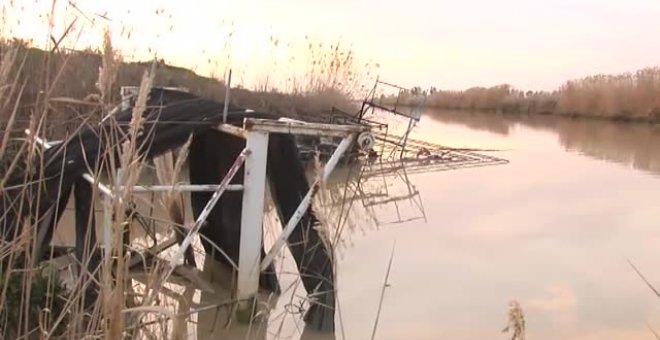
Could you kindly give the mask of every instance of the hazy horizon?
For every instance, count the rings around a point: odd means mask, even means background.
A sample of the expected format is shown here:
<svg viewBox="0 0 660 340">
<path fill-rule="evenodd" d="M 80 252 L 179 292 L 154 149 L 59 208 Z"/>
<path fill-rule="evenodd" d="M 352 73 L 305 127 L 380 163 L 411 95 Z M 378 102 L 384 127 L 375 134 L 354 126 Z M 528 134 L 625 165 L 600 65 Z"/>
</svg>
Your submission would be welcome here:
<svg viewBox="0 0 660 340">
<path fill-rule="evenodd" d="M 282 78 L 288 75 L 288 60 L 305 49 L 306 40 L 328 44 L 338 42 L 352 48 L 359 60 L 378 64 L 381 78 L 406 86 L 437 87 L 443 89 L 463 89 L 475 86 L 489 86 L 506 83 L 525 90 L 553 90 L 568 80 L 596 74 L 631 72 L 641 68 L 660 65 L 660 39 L 655 39 L 652 33 L 660 30 L 660 2 L 638 0 L 622 3 L 611 0 L 558 1 L 550 2 L 514 0 L 491 1 L 473 0 L 459 2 L 411 0 L 406 2 L 384 1 L 345 1 L 324 2 L 284 0 L 277 3 L 262 1 L 231 2 L 204 0 L 193 6 L 190 2 L 143 2 L 78 0 L 74 7 L 66 2 L 56 2 L 55 36 L 60 35 L 75 15 L 80 17 L 76 25 L 76 39 L 69 37 L 67 47 L 100 47 L 104 27 L 110 26 L 115 43 L 129 59 L 148 59 L 156 55 L 172 64 L 193 69 L 200 74 L 222 77 L 228 64 L 234 69 L 236 83 L 249 88 L 263 81 L 264 77 Z M 52 1 L 36 1 L 28 3 L 3 4 L 4 35 L 34 40 L 38 46 L 47 36 L 47 13 L 51 11 Z M 275 48 L 270 38 L 280 41 Z"/>
</svg>

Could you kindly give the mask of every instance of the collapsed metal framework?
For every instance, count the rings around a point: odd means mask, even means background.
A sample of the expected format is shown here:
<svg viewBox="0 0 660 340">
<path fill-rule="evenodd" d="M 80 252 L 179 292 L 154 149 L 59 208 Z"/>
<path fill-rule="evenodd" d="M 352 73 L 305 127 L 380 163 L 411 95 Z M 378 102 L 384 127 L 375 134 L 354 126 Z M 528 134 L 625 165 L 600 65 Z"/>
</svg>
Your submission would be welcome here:
<svg viewBox="0 0 660 340">
<path fill-rule="evenodd" d="M 419 121 L 424 107 L 426 103 L 426 93 L 420 90 L 409 89 L 377 79 L 372 89 L 367 95 L 363 103 L 357 118 L 357 123 L 363 123 L 366 115 L 374 113 L 376 109 L 390 113 L 408 119 L 408 124 L 404 133 L 395 140 L 390 138 L 391 144 L 397 147 L 399 152 L 399 158 L 403 158 L 405 153 L 409 135 Z M 397 94 L 394 98 L 394 103 L 391 103 L 391 98 L 388 98 L 381 92 L 379 96 L 379 86 L 386 89 L 381 91 L 390 91 L 394 90 Z M 397 150 L 392 150 L 388 157 L 393 158 Z"/>
<path fill-rule="evenodd" d="M 368 93 L 362 103 L 360 110 L 354 115 L 334 107 L 320 116 L 327 122 L 331 124 L 352 125 L 361 125 L 370 127 L 372 131 L 385 138 L 380 141 L 374 141 L 370 144 L 381 142 L 379 147 L 375 147 L 373 151 L 380 151 L 378 158 L 392 160 L 397 158 L 401 159 L 405 157 L 407 150 L 409 136 L 420 119 L 426 103 L 426 93 L 418 89 L 409 89 L 377 79 L 373 87 Z M 407 119 L 407 126 L 403 134 L 396 136 L 390 134 L 388 123 L 381 122 L 372 117 L 376 111 L 383 112 Z M 338 144 L 337 140 L 322 138 L 312 143 L 303 143 L 303 155 L 318 153 L 326 154 Z M 384 96 L 385 91 L 391 93 L 396 92 L 395 96 Z M 313 120 L 318 120 L 319 117 L 308 117 Z"/>
<path fill-rule="evenodd" d="M 396 224 L 418 220 L 426 220 L 426 213 L 420 191 L 415 185 L 409 175 L 433 172 L 446 171 L 507 164 L 507 160 L 468 149 L 450 148 L 419 141 L 409 138 L 407 153 L 415 155 L 401 159 L 370 161 L 359 164 L 361 170 L 353 176 L 347 179 L 345 184 L 350 192 L 349 199 L 360 202 L 370 216 L 378 225 L 389 224 Z M 391 220 L 382 220 L 375 211 L 377 207 L 396 214 L 395 218 Z M 338 206 L 344 204 L 340 198 L 335 198 L 329 206 Z M 401 212 L 404 201 L 416 211 L 402 209 L 408 213 Z M 393 192 L 390 187 L 403 187 L 397 192 Z M 420 151 L 424 151 L 425 155 L 420 155 Z"/>
<path fill-rule="evenodd" d="M 180 247 L 177 252 L 170 260 L 172 268 L 184 265 L 184 256 L 205 221 L 223 193 L 227 191 L 243 191 L 237 287 L 236 295 L 239 302 L 239 311 L 251 308 L 258 291 L 260 272 L 267 267 L 280 252 L 291 234 L 311 204 L 314 195 L 331 174 L 344 154 L 360 138 L 371 133 L 369 127 L 358 125 L 344 125 L 309 123 L 284 119 L 277 120 L 245 118 L 242 128 L 224 123 L 217 126 L 216 130 L 245 139 L 247 144 L 219 185 L 134 185 L 131 192 L 137 193 L 174 191 L 179 192 L 206 191 L 214 193 L 197 219 L 186 231 L 186 235 L 181 242 L 174 237 L 146 250 L 149 254 L 157 254 L 180 242 Z M 262 227 L 263 223 L 266 189 L 266 171 L 269 136 L 271 133 L 313 136 L 324 136 L 341 138 L 341 142 L 323 168 L 322 175 L 310 188 L 293 215 L 284 227 L 265 257 L 261 260 L 261 249 L 263 242 Z M 101 182 L 89 173 L 83 175 L 84 179 L 97 187 L 103 196 L 103 246 L 107 259 L 111 250 L 112 228 L 112 200 L 119 191 L 126 188 L 120 185 L 122 173 L 120 168 L 116 185 L 108 185 Z M 241 186 L 228 184 L 244 164 L 244 182 Z M 51 148 L 52 144 L 40 139 L 36 140 L 45 148 Z"/>
<path fill-rule="evenodd" d="M 335 107 L 325 113 L 326 121 L 332 124 L 357 125 L 371 128 L 373 140 L 371 152 L 367 157 L 369 161 L 364 164 L 359 178 L 352 178 L 345 183 L 353 193 L 352 201 L 359 200 L 375 221 L 374 207 L 392 205 L 398 216 L 394 221 L 387 221 L 386 224 L 407 222 L 412 220 L 427 219 L 420 193 L 408 177 L 411 174 L 506 164 L 507 160 L 476 151 L 487 151 L 461 148 L 454 148 L 410 138 L 414 128 L 421 118 L 421 114 L 426 103 L 426 93 L 418 89 L 409 89 L 377 79 L 373 87 L 363 101 L 359 113 L 351 114 Z M 398 136 L 390 132 L 389 121 L 381 122 L 374 117 L 377 111 L 408 119 L 406 130 Z M 318 153 L 327 153 L 337 146 L 337 141 L 320 139 L 313 146 L 303 143 L 303 153 L 312 155 Z M 399 210 L 399 203 L 403 201 L 408 201 L 419 210 L 419 215 L 407 218 L 403 217 Z M 405 186 L 405 192 L 399 195 L 393 195 L 389 192 L 386 178 L 400 180 Z M 382 180 L 382 185 L 375 191 L 368 191 L 366 183 Z M 388 90 L 397 95 L 384 96 Z M 329 206 L 335 206 L 334 202 Z"/>
</svg>

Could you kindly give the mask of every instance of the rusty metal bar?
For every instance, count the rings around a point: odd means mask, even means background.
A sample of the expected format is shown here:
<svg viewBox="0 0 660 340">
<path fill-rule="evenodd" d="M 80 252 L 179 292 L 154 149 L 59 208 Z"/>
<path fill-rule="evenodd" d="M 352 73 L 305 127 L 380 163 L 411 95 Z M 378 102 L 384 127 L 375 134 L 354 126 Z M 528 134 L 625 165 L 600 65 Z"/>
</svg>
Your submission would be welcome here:
<svg viewBox="0 0 660 340">
<path fill-rule="evenodd" d="M 271 133 L 279 133 L 318 136 L 339 137 L 345 137 L 346 135 L 368 131 L 369 127 L 357 125 L 341 125 L 314 123 L 308 123 L 285 119 L 276 121 L 263 119 L 246 118 L 244 122 L 245 129 L 252 131 L 257 131 Z"/>
<path fill-rule="evenodd" d="M 218 126 L 215 129 L 241 138 L 246 138 L 246 131 L 243 129 L 230 124 L 222 124 Z"/>
</svg>

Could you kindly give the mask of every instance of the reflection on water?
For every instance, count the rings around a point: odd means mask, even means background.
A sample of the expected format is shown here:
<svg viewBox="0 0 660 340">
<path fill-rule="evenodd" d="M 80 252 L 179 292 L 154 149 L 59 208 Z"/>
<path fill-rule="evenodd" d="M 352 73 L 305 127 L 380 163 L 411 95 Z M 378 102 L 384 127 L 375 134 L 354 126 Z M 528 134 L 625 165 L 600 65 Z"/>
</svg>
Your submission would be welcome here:
<svg viewBox="0 0 660 340">
<path fill-rule="evenodd" d="M 420 220 L 426 220 L 422 198 L 419 191 L 409 177 L 404 162 L 395 162 L 365 164 L 341 167 L 336 169 L 327 186 L 320 196 L 321 203 L 320 208 L 329 220 L 335 220 L 358 219 L 353 224 L 371 222 L 374 227 Z"/>
<path fill-rule="evenodd" d="M 210 306 L 206 310 L 199 312 L 196 327 L 197 339 L 289 339 L 312 340 L 335 340 L 334 334 L 318 333 L 306 327 L 300 319 L 302 312 L 298 308 L 295 296 L 286 290 L 281 296 L 260 292 L 261 313 L 257 319 L 249 324 L 240 323 L 230 317 L 232 313 L 232 303 L 215 308 L 209 308 L 232 300 L 231 272 L 226 267 L 209 257 L 204 266 L 205 278 L 212 282 L 216 288 L 214 292 L 202 292 L 200 299 L 200 305 Z M 298 321 L 296 327 L 290 326 Z"/>
<path fill-rule="evenodd" d="M 481 130 L 498 134 L 509 135 L 516 125 L 551 132 L 557 135 L 560 144 L 568 150 L 582 153 L 590 157 L 630 165 L 636 169 L 660 173 L 660 126 L 648 124 L 626 123 L 595 119 L 576 119 L 537 115 L 516 115 L 489 113 L 445 111 L 429 112 L 427 115 L 440 122 L 446 123 L 459 124 L 475 130 Z"/>
</svg>

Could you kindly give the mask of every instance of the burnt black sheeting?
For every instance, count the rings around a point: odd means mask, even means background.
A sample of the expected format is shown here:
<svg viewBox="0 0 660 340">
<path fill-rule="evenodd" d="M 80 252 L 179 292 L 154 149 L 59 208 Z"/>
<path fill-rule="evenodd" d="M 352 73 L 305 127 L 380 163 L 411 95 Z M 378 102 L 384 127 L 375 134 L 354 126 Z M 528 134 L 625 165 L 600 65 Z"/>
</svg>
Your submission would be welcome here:
<svg viewBox="0 0 660 340">
<path fill-rule="evenodd" d="M 306 290 L 313 298 L 310 308 L 304 319 L 312 329 L 328 332 L 334 331 L 334 277 L 331 251 L 322 240 L 316 227 L 319 223 L 310 206 L 287 241 L 296 263 Z M 310 188 L 306 178 L 303 165 L 299 160 L 298 150 L 292 135 L 280 134 L 270 134 L 269 141 L 267 175 L 280 220 L 285 223 L 292 217 L 299 204 Z M 226 134 L 215 131 L 209 131 L 195 136 L 191 145 L 189 157 L 189 174 L 191 183 L 198 184 L 219 183 L 232 165 L 236 157 L 245 147 L 245 140 Z M 200 231 L 229 256 L 234 263 L 238 263 L 239 255 L 242 192 L 233 191 L 224 193 L 207 219 L 207 223 Z M 260 277 L 260 286 L 273 291 L 280 290 L 272 263 Z M 208 192 L 191 192 L 193 214 L 197 218 L 212 195 Z M 215 250 L 210 242 L 202 240 L 206 252 L 212 254 L 218 261 L 229 265 L 229 261 Z M 231 180 L 232 184 L 243 184 L 243 169 Z"/>
<path fill-rule="evenodd" d="M 132 113 L 130 109 L 116 113 L 115 120 L 120 123 L 119 133 L 108 124 L 87 128 L 61 145 L 45 151 L 43 158 L 35 161 L 32 174 L 13 174 L 0 195 L 0 231 L 5 242 L 13 240 L 17 231 L 17 222 L 27 217 L 35 219 L 57 205 L 59 212 L 52 220 L 36 224 L 47 229 L 44 244 L 48 244 L 75 182 L 77 186 L 75 196 L 81 200 L 77 205 L 76 229 L 79 234 L 94 221 L 88 217 L 93 206 L 90 188 L 81 183 L 81 175 L 89 169 L 95 172 L 102 167 L 108 169 L 110 157 L 118 158 L 117 149 L 110 148 L 128 131 Z M 195 136 L 190 156 L 191 173 L 193 168 L 206 168 L 199 175 L 212 180 L 208 182 L 192 176 L 193 183 L 218 184 L 220 178 L 208 170 L 213 169 L 200 155 L 216 154 L 220 169 L 233 161 L 241 148 L 237 142 L 212 140 L 222 135 L 211 131 L 210 127 L 217 125 L 222 119 L 223 103 L 204 99 L 180 92 L 154 88 L 151 93 L 142 134 L 138 140 L 141 146 L 140 154 L 149 159 L 182 145 L 191 134 Z M 313 294 L 317 302 L 312 304 L 304 320 L 315 330 L 334 331 L 334 281 L 331 252 L 324 244 L 314 226 L 318 222 L 310 209 L 289 239 L 289 245 L 302 276 L 303 283 L 308 293 Z M 270 140 L 268 174 L 272 190 L 283 221 L 288 221 L 309 187 L 292 136 L 272 135 Z M 237 262 L 240 224 L 240 193 L 227 193 L 215 208 L 202 233 L 218 244 Z M 275 118 L 272 114 L 246 113 L 230 105 L 229 123 L 240 125 L 244 117 Z M 207 204 L 202 193 L 195 193 L 192 203 L 197 217 L 200 205 Z M 273 274 L 267 274 L 262 277 L 262 285 L 277 290 L 277 283 Z M 90 197 L 88 204 L 83 203 L 85 197 Z M 110 156 L 103 153 L 112 150 Z M 240 177 L 235 181 L 242 181 L 242 171 Z M 207 251 L 210 244 L 204 244 Z"/>
<path fill-rule="evenodd" d="M 100 276 L 98 270 L 101 260 L 101 253 L 99 248 L 95 247 L 96 243 L 96 231 L 95 216 L 93 212 L 94 202 L 94 198 L 92 184 L 81 177 L 74 183 L 75 230 L 75 255 L 79 263 L 78 269 L 86 268 L 86 271 L 82 270 L 78 273 L 90 274 L 94 276 L 94 279 L 88 280 L 82 280 L 82 282 L 88 282 L 90 286 L 85 289 L 85 298 L 84 302 L 85 306 L 89 306 L 94 303 L 99 294 L 100 288 L 96 282 L 100 282 Z"/>
<path fill-rule="evenodd" d="M 325 331 L 334 331 L 334 312 L 335 302 L 333 256 L 331 248 L 324 243 L 319 232 L 316 228 L 319 222 L 310 206 L 288 239 L 288 245 L 296 263 L 306 290 L 312 297 L 312 302 L 305 316 L 306 323 L 314 329 Z M 292 217 L 300 202 L 309 190 L 309 186 L 303 165 L 300 161 L 292 162 L 291 159 L 298 159 L 298 150 L 292 135 L 278 134 L 272 134 L 269 142 L 268 163 L 267 169 L 272 194 L 276 202 L 281 222 L 285 223 Z"/>
<path fill-rule="evenodd" d="M 133 111 L 129 109 L 119 112 L 115 117 L 120 127 L 116 128 L 108 123 L 83 130 L 63 144 L 45 151 L 43 158 L 34 162 L 33 174 L 14 174 L 13 178 L 6 184 L 7 189 L 0 194 L 4 239 L 9 240 L 13 239 L 15 216 L 42 216 L 58 200 L 60 191 L 68 192 L 74 181 L 90 168 L 95 172 L 103 166 L 108 169 L 110 157 L 118 158 L 117 148 L 110 147 L 127 139 L 118 140 L 120 136 L 126 136 Z M 144 114 L 143 134 L 138 138 L 138 144 L 143 146 L 139 151 L 147 160 L 182 145 L 191 134 L 207 130 L 222 120 L 223 104 L 175 91 L 154 89 L 148 103 L 149 107 Z M 230 116 L 230 122 L 241 122 L 246 114 L 233 112 Z M 39 202 L 39 206 L 31 209 L 25 209 L 32 203 Z M 14 218 L 4 218 L 5 213 L 12 214 Z M 103 153 L 107 151 L 112 151 L 111 156 Z M 238 110 L 235 106 L 230 110 Z"/>
</svg>

